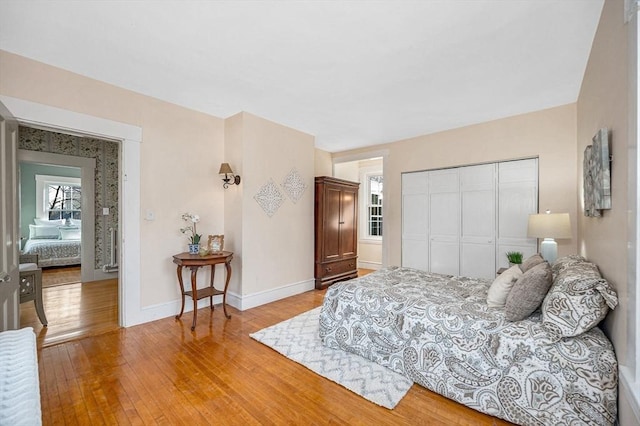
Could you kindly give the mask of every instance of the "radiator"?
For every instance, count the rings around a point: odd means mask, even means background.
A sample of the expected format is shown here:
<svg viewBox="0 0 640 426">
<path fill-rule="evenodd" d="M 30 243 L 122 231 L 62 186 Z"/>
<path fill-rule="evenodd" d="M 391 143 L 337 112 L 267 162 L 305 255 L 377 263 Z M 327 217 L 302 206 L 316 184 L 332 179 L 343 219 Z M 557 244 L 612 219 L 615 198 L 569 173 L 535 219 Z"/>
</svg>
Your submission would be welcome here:
<svg viewBox="0 0 640 426">
<path fill-rule="evenodd" d="M 36 336 L 31 326 L 18 330 L 0 332 L 0 425 L 41 425 L 42 421 L 36 342 Z"/>
<path fill-rule="evenodd" d="M 102 268 L 104 272 L 118 272 L 117 253 L 117 229 L 112 227 L 113 228 L 109 228 L 111 246 L 110 244 L 110 263 L 106 265 Z"/>
</svg>

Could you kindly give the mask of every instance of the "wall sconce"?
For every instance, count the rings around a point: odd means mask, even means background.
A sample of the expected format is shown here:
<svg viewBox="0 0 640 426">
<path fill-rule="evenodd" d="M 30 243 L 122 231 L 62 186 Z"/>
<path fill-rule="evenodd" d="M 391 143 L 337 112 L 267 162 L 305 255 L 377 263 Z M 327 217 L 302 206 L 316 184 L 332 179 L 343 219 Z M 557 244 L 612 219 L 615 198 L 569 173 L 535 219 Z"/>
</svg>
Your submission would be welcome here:
<svg viewBox="0 0 640 426">
<path fill-rule="evenodd" d="M 571 230 L 569 214 L 565 213 L 551 214 L 550 209 L 543 214 L 533 214 L 529 215 L 528 224 L 528 237 L 544 238 L 540 246 L 540 252 L 543 258 L 551 264 L 557 259 L 557 244 L 553 238 L 565 239 L 571 237 Z"/>
<path fill-rule="evenodd" d="M 234 184 L 237 185 L 242 181 L 239 175 L 234 175 L 229 163 L 222 163 L 219 172 L 220 175 L 224 175 L 223 182 L 224 182 L 223 186 L 225 189 Z"/>
</svg>

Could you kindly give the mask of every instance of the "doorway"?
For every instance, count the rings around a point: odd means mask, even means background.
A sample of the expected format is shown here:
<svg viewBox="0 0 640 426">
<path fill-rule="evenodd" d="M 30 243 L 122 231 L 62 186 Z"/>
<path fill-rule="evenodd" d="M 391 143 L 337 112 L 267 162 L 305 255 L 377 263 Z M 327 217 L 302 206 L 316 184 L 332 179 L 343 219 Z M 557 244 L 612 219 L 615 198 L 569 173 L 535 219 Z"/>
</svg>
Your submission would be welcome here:
<svg viewBox="0 0 640 426">
<path fill-rule="evenodd" d="M 28 304 L 23 305 L 22 326 L 31 325 L 36 329 L 40 343 L 49 344 L 83 336 L 97 334 L 99 330 L 110 330 L 119 327 L 118 314 L 118 262 L 116 253 L 120 251 L 118 237 L 120 147 L 118 142 L 81 135 L 76 135 L 32 127 L 19 126 L 18 159 L 20 170 L 20 225 L 23 253 L 38 254 L 43 278 L 43 297 L 49 323 L 49 328 L 42 328 L 33 323 Z M 47 229 L 52 235 L 42 235 Z"/>
<path fill-rule="evenodd" d="M 334 177 L 360 183 L 359 193 L 358 220 L 358 268 L 362 270 L 379 270 L 383 265 L 383 251 L 384 200 L 384 164 L 383 157 L 373 157 L 341 162 L 334 164 Z"/>
</svg>

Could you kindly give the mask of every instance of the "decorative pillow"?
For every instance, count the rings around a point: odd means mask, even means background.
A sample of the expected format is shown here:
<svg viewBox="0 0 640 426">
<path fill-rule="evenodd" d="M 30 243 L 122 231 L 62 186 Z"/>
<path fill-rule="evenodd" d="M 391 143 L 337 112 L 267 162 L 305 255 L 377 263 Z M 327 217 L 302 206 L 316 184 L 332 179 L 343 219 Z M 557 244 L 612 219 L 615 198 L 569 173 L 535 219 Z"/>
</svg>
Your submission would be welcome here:
<svg viewBox="0 0 640 426">
<path fill-rule="evenodd" d="M 59 239 L 59 235 L 60 235 L 58 226 L 34 225 L 29 225 L 29 239 Z"/>
<path fill-rule="evenodd" d="M 515 282 L 523 274 L 518 265 L 514 265 L 499 275 L 494 281 L 488 290 L 487 299 L 487 305 L 490 307 L 497 307 L 504 308 L 507 297 Z"/>
<path fill-rule="evenodd" d="M 60 228 L 60 238 L 63 240 L 77 240 L 81 239 L 81 230 L 78 228 L 68 229 L 70 228 L 64 229 L 66 228 Z"/>
<path fill-rule="evenodd" d="M 83 222 L 79 219 L 71 219 L 72 226 L 74 226 L 80 228 L 81 228 L 81 222 Z"/>
<path fill-rule="evenodd" d="M 538 308 L 545 297 L 552 283 L 552 275 L 551 268 L 548 262 L 544 261 L 530 269 L 517 279 L 507 297 L 505 305 L 505 318 L 509 321 L 518 321 L 526 318 L 534 312 Z"/>
<path fill-rule="evenodd" d="M 558 274 L 551 289 L 545 298 L 542 307 L 542 322 L 545 329 L 558 338 L 576 336 L 581 334 L 596 326 L 599 322 L 605 318 L 609 309 L 614 309 L 618 302 L 617 295 L 606 280 L 602 278 L 596 265 L 582 258 L 583 262 L 566 263 Z"/>
<path fill-rule="evenodd" d="M 545 261 L 539 253 L 533 255 L 528 258 L 521 264 L 520 265 L 520 269 L 521 269 L 523 273 L 525 273 L 529 270 L 535 266 Z"/>
</svg>

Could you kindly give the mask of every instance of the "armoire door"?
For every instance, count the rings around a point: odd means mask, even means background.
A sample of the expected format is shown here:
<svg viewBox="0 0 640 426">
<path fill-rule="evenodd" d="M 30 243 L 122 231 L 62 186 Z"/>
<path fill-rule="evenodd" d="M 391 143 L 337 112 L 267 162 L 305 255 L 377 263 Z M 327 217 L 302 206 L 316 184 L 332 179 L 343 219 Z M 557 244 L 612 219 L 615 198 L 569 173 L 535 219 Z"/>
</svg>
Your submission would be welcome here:
<svg viewBox="0 0 640 426">
<path fill-rule="evenodd" d="M 429 175 L 429 199 L 428 203 L 429 219 L 429 257 L 430 271 L 444 274 L 459 275 L 460 258 L 459 247 L 460 223 L 459 180 L 459 172 L 456 168 L 443 170 L 431 171 Z"/>
<path fill-rule="evenodd" d="M 324 233 L 322 234 L 323 242 L 323 260 L 329 260 L 338 259 L 341 255 L 341 245 L 342 243 L 340 233 L 341 211 L 341 204 L 342 192 L 341 188 L 329 185 L 325 185 L 324 210 Z"/>
<path fill-rule="evenodd" d="M 358 242 L 357 237 L 357 190 L 347 188 L 343 188 L 341 195 L 340 218 L 339 222 L 340 232 L 340 256 L 355 256 L 357 252 L 357 246 Z"/>
</svg>

